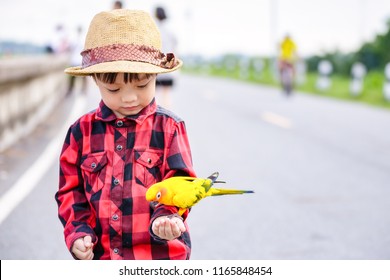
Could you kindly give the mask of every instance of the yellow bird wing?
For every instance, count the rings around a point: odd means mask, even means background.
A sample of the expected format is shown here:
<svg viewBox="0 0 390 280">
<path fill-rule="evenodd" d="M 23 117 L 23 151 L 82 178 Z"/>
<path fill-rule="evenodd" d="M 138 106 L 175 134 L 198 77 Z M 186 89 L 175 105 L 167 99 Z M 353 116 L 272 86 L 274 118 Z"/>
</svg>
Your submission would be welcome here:
<svg viewBox="0 0 390 280">
<path fill-rule="evenodd" d="M 198 202 L 203 198 L 205 197 L 205 193 L 206 193 L 203 187 L 195 184 L 188 184 L 175 193 L 174 197 L 173 198 L 173 202 L 177 207 L 184 208 L 189 208 L 196 204 Z"/>
<path fill-rule="evenodd" d="M 161 182 L 164 187 L 170 190 L 163 199 L 162 204 L 172 204 L 180 208 L 189 208 L 205 197 L 206 193 L 206 189 L 208 190 L 210 186 L 209 185 L 210 180 L 206 179 L 190 177 L 180 176 L 172 177 Z"/>
</svg>

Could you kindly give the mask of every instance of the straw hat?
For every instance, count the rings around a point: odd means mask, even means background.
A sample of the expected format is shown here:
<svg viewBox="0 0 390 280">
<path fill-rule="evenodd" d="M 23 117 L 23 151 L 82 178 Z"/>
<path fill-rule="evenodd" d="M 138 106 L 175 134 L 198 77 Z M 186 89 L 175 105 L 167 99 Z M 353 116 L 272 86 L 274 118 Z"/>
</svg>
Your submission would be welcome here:
<svg viewBox="0 0 390 280">
<path fill-rule="evenodd" d="M 77 67 L 72 67 L 65 69 L 65 73 L 76 76 L 81 76 L 99 73 L 121 72 L 126 73 L 165 73 L 174 71 L 182 66 L 182 61 L 178 59 L 171 53 L 165 54 L 161 52 L 161 37 L 158 28 L 150 15 L 143 11 L 133 10 L 118 9 L 110 11 L 98 13 L 92 20 L 86 37 L 84 49 L 81 53 L 82 57 L 82 65 Z"/>
</svg>

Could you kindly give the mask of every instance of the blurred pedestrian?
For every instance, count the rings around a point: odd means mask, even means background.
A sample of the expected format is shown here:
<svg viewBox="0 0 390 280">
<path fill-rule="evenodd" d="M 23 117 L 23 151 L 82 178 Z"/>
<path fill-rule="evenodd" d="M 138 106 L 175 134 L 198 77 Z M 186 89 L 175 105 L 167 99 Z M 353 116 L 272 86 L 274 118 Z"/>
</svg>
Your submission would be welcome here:
<svg viewBox="0 0 390 280">
<path fill-rule="evenodd" d="M 70 46 L 71 52 L 71 66 L 77 66 L 81 64 L 81 53 L 84 47 L 83 42 L 84 35 L 82 26 L 78 26 L 77 28 L 75 37 L 74 37 Z M 69 84 L 67 94 L 67 96 L 71 95 L 73 91 L 75 86 L 76 76 L 70 76 L 69 79 Z M 81 76 L 77 78 L 79 79 L 81 83 L 81 93 L 86 94 L 87 90 L 87 77 L 83 76 Z"/>
<path fill-rule="evenodd" d="M 50 45 L 48 48 L 48 52 L 50 52 L 56 54 L 60 54 L 67 53 L 70 51 L 70 47 L 69 36 L 63 24 L 57 24 L 54 32 L 52 35 Z"/>
<path fill-rule="evenodd" d="M 155 15 L 159 29 L 161 33 L 163 48 L 163 52 L 170 53 L 176 53 L 177 43 L 177 39 L 175 35 L 169 27 L 167 20 L 167 15 L 165 9 L 162 7 L 156 7 L 155 11 Z M 171 107 L 171 91 L 174 85 L 175 76 L 172 72 L 167 74 L 162 74 L 157 77 L 157 97 L 162 106 L 168 109 L 172 108 Z"/>
<path fill-rule="evenodd" d="M 66 244 L 75 259 L 188 259 L 191 251 L 190 238 L 185 220 L 188 214 L 188 210 L 182 217 L 177 215 L 178 208 L 162 205 L 150 205 L 145 198 L 146 189 L 153 184 L 173 176 L 196 176 L 193 168 L 188 138 L 184 122 L 173 113 L 158 106 L 155 101 L 156 75 L 171 72 L 180 68 L 183 63 L 172 54 L 167 55 L 161 52 L 161 39 L 159 31 L 152 17 L 147 12 L 121 9 L 98 13 L 92 20 L 86 37 L 81 66 L 66 68 L 65 73 L 80 76 L 88 75 L 92 76 L 100 92 L 102 99 L 97 109 L 86 114 L 76 121 L 69 129 L 60 157 L 60 173 L 59 188 L 56 194 L 59 217 L 63 225 Z"/>
<path fill-rule="evenodd" d="M 113 5 L 113 9 L 122 9 L 123 7 L 123 2 L 121 1 L 114 1 Z"/>
</svg>

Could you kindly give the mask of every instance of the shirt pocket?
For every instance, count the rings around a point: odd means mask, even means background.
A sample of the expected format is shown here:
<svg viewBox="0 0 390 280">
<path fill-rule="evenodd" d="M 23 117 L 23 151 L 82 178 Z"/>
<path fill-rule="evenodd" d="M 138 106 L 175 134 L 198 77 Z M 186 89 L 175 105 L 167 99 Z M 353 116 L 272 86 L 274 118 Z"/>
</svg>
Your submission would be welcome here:
<svg viewBox="0 0 390 280">
<path fill-rule="evenodd" d="M 155 183 L 161 180 L 162 176 L 161 175 L 161 168 L 163 161 L 163 151 L 157 150 L 141 150 L 137 149 L 139 150 L 135 150 L 135 164 L 134 168 L 135 168 L 134 172 L 136 180 L 141 181 L 140 183 L 146 188 Z"/>
<path fill-rule="evenodd" d="M 84 179 L 85 190 L 89 193 L 95 193 L 101 189 L 104 186 L 106 174 L 106 168 L 108 160 L 106 152 L 99 152 L 97 153 L 93 153 L 83 156 L 81 162 L 81 167 Z"/>
</svg>

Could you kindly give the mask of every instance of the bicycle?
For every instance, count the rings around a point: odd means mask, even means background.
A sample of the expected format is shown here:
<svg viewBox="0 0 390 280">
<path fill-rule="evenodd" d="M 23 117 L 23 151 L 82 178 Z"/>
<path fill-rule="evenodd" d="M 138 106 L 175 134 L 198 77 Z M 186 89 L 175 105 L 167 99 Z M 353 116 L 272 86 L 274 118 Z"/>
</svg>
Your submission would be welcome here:
<svg viewBox="0 0 390 280">
<path fill-rule="evenodd" d="M 280 80 L 283 92 L 285 94 L 288 96 L 292 94 L 294 86 L 294 68 L 293 64 L 283 61 L 282 60 L 280 67 Z"/>
</svg>

